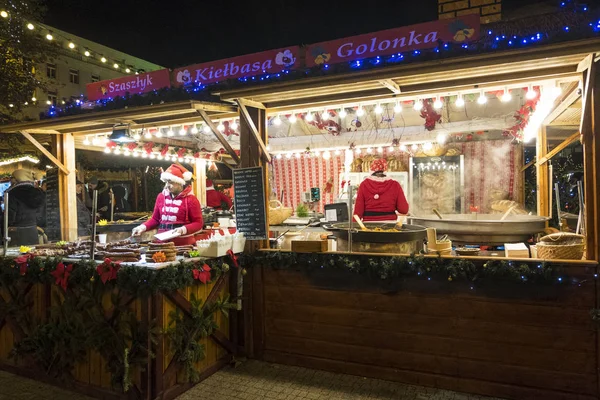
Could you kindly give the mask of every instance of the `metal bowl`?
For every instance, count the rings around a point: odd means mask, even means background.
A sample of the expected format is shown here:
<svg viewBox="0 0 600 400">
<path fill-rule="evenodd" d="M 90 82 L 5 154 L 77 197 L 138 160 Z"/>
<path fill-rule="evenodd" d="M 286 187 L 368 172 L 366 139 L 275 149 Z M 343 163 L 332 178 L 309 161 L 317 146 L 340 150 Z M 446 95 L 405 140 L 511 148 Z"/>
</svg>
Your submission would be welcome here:
<svg viewBox="0 0 600 400">
<path fill-rule="evenodd" d="M 412 216 L 408 218 L 411 223 L 437 229 L 437 234 L 447 234 L 449 239 L 455 242 L 464 243 L 498 245 L 506 243 L 515 243 L 526 242 L 535 234 L 544 231 L 548 217 L 525 215 L 511 215 L 501 222 L 502 214 L 474 214 L 450 214 L 444 215 L 442 221 L 435 215 Z"/>
</svg>

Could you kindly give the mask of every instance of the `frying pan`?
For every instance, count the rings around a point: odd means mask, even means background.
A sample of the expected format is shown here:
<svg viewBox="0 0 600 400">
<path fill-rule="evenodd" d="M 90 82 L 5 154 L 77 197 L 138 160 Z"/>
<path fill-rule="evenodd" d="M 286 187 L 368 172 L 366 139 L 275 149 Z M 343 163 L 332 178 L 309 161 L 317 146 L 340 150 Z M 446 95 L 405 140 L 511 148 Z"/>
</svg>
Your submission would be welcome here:
<svg viewBox="0 0 600 400">
<path fill-rule="evenodd" d="M 415 225 L 404 224 L 399 232 L 386 232 L 364 231 L 353 227 L 352 232 L 352 240 L 355 242 L 382 243 L 399 243 L 422 240 L 426 238 L 426 227 Z M 321 224 L 326 231 L 331 231 L 333 235 L 342 240 L 348 240 L 349 223 Z M 366 229 L 372 229 L 378 227 L 390 228 L 390 223 L 365 222 Z"/>
</svg>

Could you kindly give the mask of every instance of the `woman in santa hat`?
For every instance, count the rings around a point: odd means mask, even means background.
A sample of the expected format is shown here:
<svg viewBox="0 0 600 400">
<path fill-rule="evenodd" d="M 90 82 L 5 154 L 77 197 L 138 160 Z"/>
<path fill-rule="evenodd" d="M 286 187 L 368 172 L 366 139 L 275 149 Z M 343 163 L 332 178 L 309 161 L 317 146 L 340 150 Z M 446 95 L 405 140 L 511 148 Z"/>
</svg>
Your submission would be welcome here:
<svg viewBox="0 0 600 400">
<path fill-rule="evenodd" d="M 157 228 L 159 233 L 175 229 L 181 235 L 171 240 L 177 246 L 195 244 L 196 240 L 194 235 L 202 230 L 203 226 L 202 212 L 200 203 L 197 198 L 193 195 L 189 182 L 192 177 L 192 173 L 180 165 L 173 164 L 162 173 L 160 178 L 165 184 L 165 188 L 157 197 L 152 217 L 143 224 L 133 229 L 132 236 L 138 236 L 147 230 Z"/>
<path fill-rule="evenodd" d="M 358 191 L 354 210 L 354 214 L 358 216 L 365 221 L 391 221 L 395 222 L 397 219 L 396 211 L 400 214 L 407 214 L 410 209 L 401 186 L 397 181 L 385 176 L 384 172 L 387 170 L 387 163 L 385 159 L 376 159 L 371 164 L 372 175 L 366 178 L 360 185 Z"/>
<path fill-rule="evenodd" d="M 223 204 L 227 205 L 226 206 L 225 210 L 229 210 L 232 206 L 232 202 L 230 198 L 224 194 L 219 191 L 215 190 L 212 180 L 206 179 L 206 195 L 207 207 L 208 207 L 220 210 L 223 209 Z"/>
</svg>

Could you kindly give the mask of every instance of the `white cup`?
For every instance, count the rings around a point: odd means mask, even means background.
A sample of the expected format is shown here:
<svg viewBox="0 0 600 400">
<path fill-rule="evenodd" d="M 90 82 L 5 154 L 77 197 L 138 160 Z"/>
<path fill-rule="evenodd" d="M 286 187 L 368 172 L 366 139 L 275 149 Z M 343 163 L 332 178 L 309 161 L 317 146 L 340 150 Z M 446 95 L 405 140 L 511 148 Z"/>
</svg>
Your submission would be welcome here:
<svg viewBox="0 0 600 400">
<path fill-rule="evenodd" d="M 230 223 L 230 218 L 218 218 L 219 227 L 226 228 L 228 228 Z"/>
<path fill-rule="evenodd" d="M 107 234 L 98 234 L 98 239 L 99 243 L 104 244 L 106 244 L 107 240 Z"/>
</svg>

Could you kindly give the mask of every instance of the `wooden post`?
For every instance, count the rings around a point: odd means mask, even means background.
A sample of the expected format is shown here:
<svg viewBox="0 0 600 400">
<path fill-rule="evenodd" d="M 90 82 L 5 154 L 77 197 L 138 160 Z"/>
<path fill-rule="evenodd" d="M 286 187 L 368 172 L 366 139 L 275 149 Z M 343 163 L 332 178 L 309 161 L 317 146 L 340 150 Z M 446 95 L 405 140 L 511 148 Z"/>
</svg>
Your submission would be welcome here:
<svg viewBox="0 0 600 400">
<path fill-rule="evenodd" d="M 548 168 L 548 163 L 536 164 L 537 196 L 537 212 L 539 216 L 549 216 L 550 205 L 549 202 L 550 194 Z M 547 150 L 546 128 L 544 125 L 538 132 L 536 147 L 536 158 L 539 160 L 546 156 Z"/>
<path fill-rule="evenodd" d="M 73 134 L 69 133 L 61 134 L 60 159 L 68 172 L 67 174 L 63 169 L 59 169 L 59 189 L 61 228 L 61 234 L 62 240 L 69 241 L 73 241 L 77 240 L 77 212 L 76 189 L 75 142 Z"/>
<path fill-rule="evenodd" d="M 196 196 L 199 200 L 202 207 L 206 207 L 206 170 L 207 160 L 203 159 L 196 159 L 193 168 L 193 172 L 195 179 L 193 186 L 193 191 Z"/>
<path fill-rule="evenodd" d="M 583 145 L 584 159 L 584 183 L 585 201 L 586 253 L 587 260 L 598 260 L 600 255 L 598 242 L 600 233 L 599 228 L 600 199 L 599 194 L 600 172 L 598 171 L 600 159 L 600 141 L 597 136 L 600 132 L 600 111 L 596 109 L 600 106 L 600 78 L 598 75 L 597 63 L 592 60 L 584 78 L 585 86 L 583 96 L 584 101 L 582 105 L 582 115 L 581 132 Z"/>
</svg>

